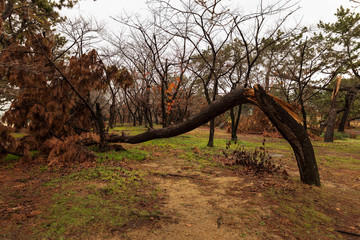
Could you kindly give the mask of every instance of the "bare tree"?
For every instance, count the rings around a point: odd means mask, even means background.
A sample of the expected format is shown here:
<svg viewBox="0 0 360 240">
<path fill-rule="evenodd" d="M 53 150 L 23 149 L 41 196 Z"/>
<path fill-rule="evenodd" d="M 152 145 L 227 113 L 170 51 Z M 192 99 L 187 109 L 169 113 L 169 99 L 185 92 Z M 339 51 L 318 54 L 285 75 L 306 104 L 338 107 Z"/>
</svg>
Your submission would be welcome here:
<svg viewBox="0 0 360 240">
<path fill-rule="evenodd" d="M 67 49 L 63 52 L 69 53 L 69 52 L 77 57 L 81 56 L 88 51 L 92 49 L 101 42 L 100 34 L 101 36 L 104 31 L 104 24 L 99 24 L 96 20 L 92 18 L 86 19 L 81 16 L 73 19 L 68 18 L 63 22 L 59 23 L 59 32 L 66 38 L 67 44 Z"/>
<path fill-rule="evenodd" d="M 192 70 L 198 77 L 202 81 L 204 94 L 208 104 L 216 100 L 221 82 L 225 79 L 231 79 L 230 90 L 236 89 L 241 81 L 244 87 L 248 87 L 251 74 L 259 57 L 264 50 L 276 41 L 275 35 L 287 18 L 293 11 L 288 12 L 270 31 L 264 32 L 265 20 L 265 16 L 274 15 L 282 11 L 289 10 L 292 6 L 289 1 L 281 2 L 265 7 L 260 3 L 258 12 L 248 14 L 241 16 L 234 11 L 230 11 L 228 6 L 224 6 L 222 1 L 215 0 L 206 2 L 202 1 L 188 2 L 181 1 L 181 8 L 172 5 L 168 2 L 162 1 L 162 6 L 168 9 L 173 17 L 167 30 L 174 36 L 186 39 L 190 42 L 191 47 L 195 49 L 192 59 Z M 234 111 L 231 111 L 233 131 L 232 138 L 236 140 L 236 130 L 241 110 L 241 105 L 238 111 L 236 122 Z M 215 121 L 213 119 L 210 123 L 210 129 L 208 146 L 213 146 L 215 125 Z M 231 49 L 235 44 L 231 46 L 231 42 L 241 42 L 237 45 L 242 49 Z M 188 20 L 186 27 L 182 27 L 180 19 L 184 19 Z M 252 22 L 253 20 L 254 25 L 251 30 L 244 27 Z M 244 74 L 243 79 L 239 80 L 239 68 Z M 238 74 L 238 79 L 232 80 L 233 73 Z M 264 41 L 271 38 L 275 39 L 272 41 Z M 241 64 L 246 64 L 247 67 L 239 66 Z"/>
</svg>

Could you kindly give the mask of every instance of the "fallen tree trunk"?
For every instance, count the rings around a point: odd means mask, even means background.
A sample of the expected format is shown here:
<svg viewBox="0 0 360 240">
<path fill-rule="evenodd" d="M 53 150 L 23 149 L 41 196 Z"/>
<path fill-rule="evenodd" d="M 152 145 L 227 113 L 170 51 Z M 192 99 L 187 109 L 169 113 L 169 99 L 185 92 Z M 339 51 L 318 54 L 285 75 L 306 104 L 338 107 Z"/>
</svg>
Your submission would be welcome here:
<svg viewBox="0 0 360 240">
<path fill-rule="evenodd" d="M 270 120 L 292 147 L 296 158 L 299 169 L 301 181 L 306 184 L 320 186 L 320 180 L 314 152 L 311 142 L 306 131 L 301 123 L 301 119 L 292 110 L 290 105 L 280 99 L 270 95 L 258 84 L 254 89 L 243 89 L 235 90 L 215 101 L 198 114 L 190 118 L 186 121 L 174 126 L 160 129 L 152 130 L 134 136 L 118 135 L 113 134 L 108 137 L 108 143 L 129 143 L 134 144 L 160 138 L 168 138 L 182 134 L 192 130 L 208 122 L 217 116 L 240 104 L 250 103 L 256 105 L 268 116 Z"/>
<path fill-rule="evenodd" d="M 231 92 L 220 99 L 215 101 L 198 114 L 190 118 L 186 121 L 170 127 L 153 130 L 148 131 L 134 136 L 118 135 L 110 135 L 108 142 L 121 142 L 134 144 L 143 142 L 159 138 L 167 138 L 179 135 L 190 131 L 208 122 L 213 119 L 217 116 L 238 105 L 244 103 L 252 103 L 248 98 L 249 92 L 252 89 L 240 89 Z"/>
</svg>

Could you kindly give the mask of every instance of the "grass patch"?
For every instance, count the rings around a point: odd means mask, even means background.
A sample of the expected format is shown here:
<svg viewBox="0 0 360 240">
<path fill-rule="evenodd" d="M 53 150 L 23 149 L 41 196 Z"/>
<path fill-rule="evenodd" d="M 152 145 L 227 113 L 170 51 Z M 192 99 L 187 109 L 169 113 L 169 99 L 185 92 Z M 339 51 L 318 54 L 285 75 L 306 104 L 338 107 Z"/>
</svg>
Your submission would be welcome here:
<svg viewBox="0 0 360 240">
<path fill-rule="evenodd" d="M 360 170 L 360 159 L 356 159 L 351 157 L 347 157 L 333 156 L 328 155 L 326 156 L 318 156 L 318 161 L 326 166 L 338 169 L 339 169 Z"/>
<path fill-rule="evenodd" d="M 138 224 L 162 214 L 156 211 L 155 202 L 159 195 L 160 191 L 150 184 L 146 178 L 147 174 L 141 171 L 129 170 L 124 168 L 102 165 L 94 168 L 88 169 L 55 179 L 46 184 L 50 191 L 56 191 L 52 198 L 52 204 L 43 210 L 43 214 L 39 217 L 40 227 L 35 232 L 35 236 L 41 239 L 66 239 L 70 238 L 83 239 L 89 237 L 92 233 L 91 229 L 95 229 L 98 234 L 107 232 L 118 231 L 122 232 L 125 226 L 131 223 Z"/>
<path fill-rule="evenodd" d="M 278 234 L 282 232 L 285 236 L 293 234 L 302 238 L 303 239 L 320 239 L 326 237 L 326 239 L 337 239 L 337 235 L 335 231 L 332 227 L 334 223 L 331 217 L 328 216 L 325 209 L 320 209 L 316 203 L 321 201 L 325 204 L 328 199 L 321 191 L 322 190 L 316 188 L 312 189 L 306 186 L 300 186 L 299 188 L 291 190 L 291 191 L 274 187 L 269 188 L 265 193 L 265 197 L 268 201 L 273 203 L 270 208 L 273 213 L 273 219 L 266 219 L 266 224 L 271 226 L 272 222 L 275 221 L 279 224 L 274 227 L 274 233 Z"/>
<path fill-rule="evenodd" d="M 334 134 L 334 139 L 339 140 L 348 139 L 352 136 L 348 133 L 343 132 L 339 132 L 335 131 Z M 322 133 L 320 137 L 324 137 L 325 135 L 325 133 Z"/>
<path fill-rule="evenodd" d="M 334 152 L 335 153 L 359 153 L 360 155 L 360 151 L 358 147 L 360 144 L 360 139 L 346 139 L 342 140 L 336 140 L 332 143 L 318 142 L 319 141 L 313 142 L 313 144 L 316 150 L 318 150 L 322 151 L 324 147 L 328 149 L 326 150 L 330 150 Z"/>
<path fill-rule="evenodd" d="M 315 152 L 317 159 L 319 163 L 332 168 L 339 169 L 360 170 L 360 151 L 359 147 L 360 141 L 359 139 L 345 139 L 343 140 L 337 140 L 331 143 L 319 142 L 317 141 L 313 142 Z"/>
<path fill-rule="evenodd" d="M 4 158 L 4 160 L 2 161 L 6 162 L 10 162 L 20 159 L 20 157 L 15 155 L 9 154 Z"/>
<path fill-rule="evenodd" d="M 3 168 L 10 169 L 14 167 L 16 162 L 21 158 L 18 156 L 13 155 L 11 154 L 7 154 L 5 158 L 0 161 L 0 167 Z"/>
<path fill-rule="evenodd" d="M 217 162 L 213 161 L 213 157 L 217 157 L 220 153 L 220 150 L 225 148 L 228 140 L 224 139 L 215 139 L 214 143 L 214 147 L 211 148 L 206 146 L 208 141 L 206 139 L 195 136 L 187 135 L 178 136 L 166 139 L 157 139 L 147 142 L 141 144 L 140 148 L 151 149 L 150 151 L 162 155 L 165 153 L 169 153 L 170 148 L 172 153 L 176 155 L 177 158 L 186 160 L 190 165 L 197 164 L 200 168 L 216 166 L 221 165 Z"/>
<path fill-rule="evenodd" d="M 113 128 L 108 131 L 111 133 L 120 134 L 124 131 L 127 134 L 131 135 L 135 135 L 148 131 L 148 128 L 146 128 L 143 126 L 137 126 L 121 125 L 123 126 L 118 126 Z M 154 128 L 159 128 L 162 126 L 158 125 L 155 125 Z"/>
<path fill-rule="evenodd" d="M 98 157 L 98 162 L 103 162 L 107 160 L 129 161 L 133 160 L 136 161 L 142 161 L 150 157 L 148 152 L 140 149 L 133 148 L 128 150 L 118 152 L 116 151 L 111 151 L 103 153 L 97 153 Z"/>
<path fill-rule="evenodd" d="M 20 138 L 25 136 L 27 134 L 21 133 L 9 133 L 15 138 Z"/>
</svg>

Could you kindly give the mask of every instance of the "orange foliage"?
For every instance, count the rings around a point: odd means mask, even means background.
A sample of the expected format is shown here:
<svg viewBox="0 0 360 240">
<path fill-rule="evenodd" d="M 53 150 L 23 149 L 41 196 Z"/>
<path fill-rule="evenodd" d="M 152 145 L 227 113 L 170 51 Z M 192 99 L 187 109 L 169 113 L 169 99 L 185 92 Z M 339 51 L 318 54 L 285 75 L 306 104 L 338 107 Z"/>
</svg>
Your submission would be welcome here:
<svg viewBox="0 0 360 240">
<path fill-rule="evenodd" d="M 44 142 L 42 149 L 47 152 L 48 156 L 49 165 L 63 165 L 67 163 L 79 163 L 95 159 L 96 158 L 95 154 L 85 147 L 80 141 L 81 137 L 77 135 L 73 135 L 68 137 L 63 141 L 58 140 L 60 139 L 52 138 Z"/>
<path fill-rule="evenodd" d="M 180 80 L 179 76 L 178 78 L 177 76 L 176 81 L 178 83 L 172 82 L 171 82 L 165 92 L 167 97 L 167 103 L 166 110 L 167 114 L 171 114 L 170 113 L 176 102 L 174 98 L 174 94 L 176 93 Z"/>
<path fill-rule="evenodd" d="M 52 56 L 51 46 L 52 44 L 49 40 L 41 36 L 33 37 L 31 44 L 29 42 L 27 47 L 19 46 L 14 49 L 7 49 L 1 56 L 1 61 L 9 61 L 17 64 L 13 66 L 0 68 L 1 74 L 7 77 L 10 84 L 16 86 L 22 90 L 17 97 L 12 103 L 9 111 L 5 113 L 3 120 L 18 129 L 26 127 L 31 135 L 40 143 L 54 136 L 64 137 L 74 134 L 72 126 L 75 126 L 90 130 L 92 122 L 89 110 L 83 104 L 75 93 L 51 64 L 47 58 Z M 101 80 L 104 75 L 103 67 L 98 59 L 96 51 L 94 50 L 78 58 L 72 56 L 66 64 L 63 61 L 55 63 L 57 68 L 61 69 L 77 91 L 83 96 L 89 96 L 90 91 L 105 89 L 106 83 Z M 34 51 L 44 52 L 44 54 L 37 54 L 27 53 Z"/>
<path fill-rule="evenodd" d="M 252 115 L 248 116 L 243 116 L 241 117 L 241 121 L 239 122 L 238 131 L 244 133 L 257 133 L 261 134 L 265 132 L 277 132 L 276 128 L 275 128 L 265 114 L 257 107 L 255 107 Z"/>
</svg>

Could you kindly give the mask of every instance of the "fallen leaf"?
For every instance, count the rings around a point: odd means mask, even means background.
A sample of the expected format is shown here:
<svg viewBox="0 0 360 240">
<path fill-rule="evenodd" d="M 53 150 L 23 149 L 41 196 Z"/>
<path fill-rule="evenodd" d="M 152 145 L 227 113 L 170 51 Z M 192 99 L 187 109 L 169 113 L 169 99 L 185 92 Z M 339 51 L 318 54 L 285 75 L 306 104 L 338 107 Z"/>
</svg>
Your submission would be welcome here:
<svg viewBox="0 0 360 240">
<path fill-rule="evenodd" d="M 36 216 L 41 214 L 41 211 L 39 210 L 35 210 L 29 213 L 31 214 L 28 215 L 32 216 Z"/>
</svg>

